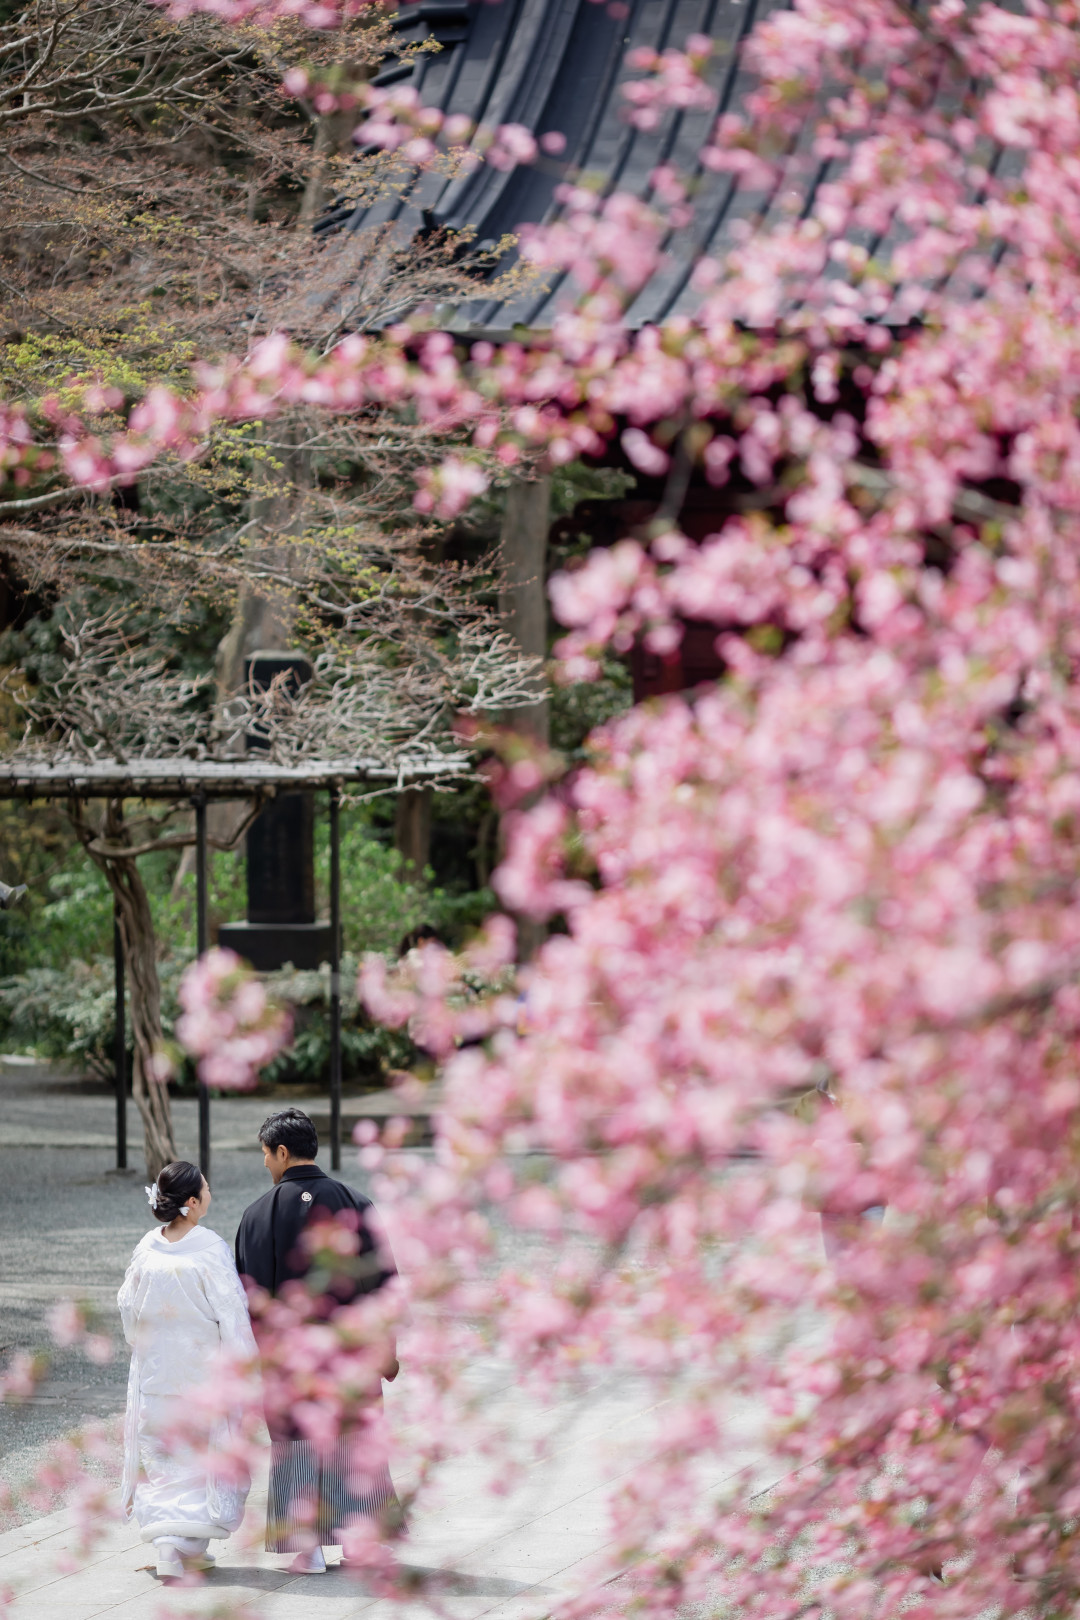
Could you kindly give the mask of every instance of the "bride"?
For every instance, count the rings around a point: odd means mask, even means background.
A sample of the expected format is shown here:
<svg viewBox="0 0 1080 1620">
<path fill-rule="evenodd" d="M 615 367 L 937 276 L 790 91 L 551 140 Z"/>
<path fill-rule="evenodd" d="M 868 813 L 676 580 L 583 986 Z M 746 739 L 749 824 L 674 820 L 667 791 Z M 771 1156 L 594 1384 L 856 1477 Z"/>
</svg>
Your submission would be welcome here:
<svg viewBox="0 0 1080 1620">
<path fill-rule="evenodd" d="M 210 1207 L 211 1191 L 197 1166 L 177 1161 L 164 1167 L 153 1187 L 146 1189 L 153 1215 L 163 1226 L 146 1234 L 135 1249 L 118 1300 L 126 1339 L 132 1348 L 125 1426 L 125 1461 L 122 1491 L 124 1516 L 138 1520 L 143 1540 L 155 1543 L 159 1578 L 182 1577 L 186 1570 L 213 1568 L 214 1560 L 207 1550 L 209 1540 L 226 1538 L 242 1521 L 249 1483 L 212 1474 L 206 1456 L 229 1440 L 229 1418 L 208 1419 L 200 1443 L 189 1424 L 199 1405 L 190 1398 L 208 1380 L 222 1351 L 254 1358 L 256 1351 L 245 1297 L 230 1250 L 218 1235 L 198 1226 Z M 171 1432 L 182 1418 L 187 1429 L 182 1440 Z"/>
</svg>

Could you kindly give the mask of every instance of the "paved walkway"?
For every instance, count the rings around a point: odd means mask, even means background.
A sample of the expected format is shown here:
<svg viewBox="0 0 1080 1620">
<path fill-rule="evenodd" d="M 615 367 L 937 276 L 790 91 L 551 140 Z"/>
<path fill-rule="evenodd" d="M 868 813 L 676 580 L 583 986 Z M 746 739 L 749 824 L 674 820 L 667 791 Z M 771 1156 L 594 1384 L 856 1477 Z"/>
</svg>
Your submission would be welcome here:
<svg viewBox="0 0 1080 1620">
<path fill-rule="evenodd" d="M 112 1151 L 115 1145 L 115 1101 L 104 1085 L 76 1082 L 29 1061 L 0 1056 L 0 1092 L 4 1105 L 2 1142 L 5 1148 L 63 1147 Z M 212 1144 L 220 1151 L 255 1150 L 257 1130 L 271 1109 L 295 1100 L 309 1113 L 324 1136 L 329 1131 L 329 1096 L 296 1096 L 285 1087 L 273 1102 L 259 1096 L 236 1095 L 211 1099 Z M 429 1085 L 419 1098 L 405 1101 L 390 1091 L 344 1096 L 342 1106 L 342 1139 L 347 1151 L 353 1126 L 361 1119 L 384 1121 L 392 1115 L 407 1114 L 425 1118 L 439 1088 Z M 195 1155 L 198 1142 L 196 1107 L 193 1094 L 172 1100 L 178 1152 Z M 128 1164 L 142 1167 L 142 1126 L 135 1103 L 129 1099 L 127 1108 Z"/>
<path fill-rule="evenodd" d="M 607 1501 L 614 1484 L 647 1462 L 663 1434 L 663 1407 L 626 1380 L 593 1382 L 580 1399 L 547 1406 L 523 1402 L 516 1387 L 497 1367 L 481 1368 L 493 1416 L 510 1418 L 517 1436 L 530 1448 L 541 1442 L 543 1454 L 524 1469 L 517 1488 L 506 1496 L 491 1493 L 486 1463 L 472 1456 L 459 1457 L 444 1468 L 435 1494 L 414 1516 L 402 1556 L 414 1581 L 422 1584 L 415 1601 L 376 1600 L 348 1571 L 332 1569 L 322 1577 L 293 1577 L 254 1545 L 261 1528 L 263 1493 L 254 1492 L 244 1530 L 219 1553 L 220 1566 L 200 1585 L 163 1592 L 150 1569 L 152 1551 L 131 1527 L 112 1526 L 89 1560 L 78 1557 L 78 1531 L 68 1512 L 59 1512 L 0 1535 L 0 1586 L 16 1590 L 10 1620 L 140 1620 L 165 1614 L 211 1616 L 226 1601 L 242 1616 L 287 1620 L 418 1619 L 436 1611 L 456 1620 L 492 1615 L 504 1620 L 538 1620 L 559 1600 L 580 1592 L 594 1581 L 609 1541 Z M 756 1414 L 748 1410 L 732 1415 L 735 1451 L 724 1472 L 744 1468 L 748 1493 L 762 1466 L 754 1441 Z M 409 1461 L 398 1458 L 397 1477 L 405 1484 Z M 390 1403 L 403 1397 L 391 1390 Z"/>
</svg>

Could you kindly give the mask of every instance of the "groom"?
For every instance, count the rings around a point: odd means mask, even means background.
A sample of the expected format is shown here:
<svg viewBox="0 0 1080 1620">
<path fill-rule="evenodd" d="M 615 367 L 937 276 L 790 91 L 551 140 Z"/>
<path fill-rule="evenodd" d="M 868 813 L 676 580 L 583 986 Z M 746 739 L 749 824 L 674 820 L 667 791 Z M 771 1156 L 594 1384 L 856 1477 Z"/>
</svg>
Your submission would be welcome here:
<svg viewBox="0 0 1080 1620">
<path fill-rule="evenodd" d="M 370 1200 L 327 1175 L 315 1164 L 319 1144 L 314 1124 L 303 1111 L 292 1106 L 270 1115 L 257 1134 L 273 1187 L 245 1210 L 236 1239 L 236 1264 L 242 1278 L 275 1296 L 291 1282 L 303 1282 L 311 1277 L 312 1257 L 302 1241 L 309 1220 L 332 1220 L 349 1211 L 342 1221 L 358 1234 L 358 1253 L 335 1276 L 322 1275 L 320 1293 L 312 1296 L 308 1314 L 318 1320 L 362 1295 L 380 1290 L 396 1271 Z M 326 1568 L 322 1547 L 341 1545 L 341 1529 L 363 1516 L 391 1522 L 401 1514 L 385 1460 L 372 1465 L 370 1434 L 363 1430 L 341 1433 L 330 1450 L 318 1448 L 286 1419 L 275 1417 L 271 1423 L 272 1448 L 266 1550 L 297 1555 L 289 1569 L 296 1573 L 322 1573 Z M 391 1354 L 383 1376 L 392 1380 L 399 1367 Z"/>
</svg>

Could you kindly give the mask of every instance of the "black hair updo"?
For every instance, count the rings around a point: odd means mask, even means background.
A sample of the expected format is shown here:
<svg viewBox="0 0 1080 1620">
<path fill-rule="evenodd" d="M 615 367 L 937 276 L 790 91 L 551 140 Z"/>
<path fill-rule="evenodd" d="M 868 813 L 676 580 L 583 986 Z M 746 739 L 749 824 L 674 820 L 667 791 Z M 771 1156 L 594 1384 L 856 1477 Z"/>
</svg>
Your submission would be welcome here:
<svg viewBox="0 0 1080 1620">
<path fill-rule="evenodd" d="M 155 1184 L 157 1196 L 151 1206 L 153 1217 L 167 1224 L 178 1218 L 182 1207 L 201 1195 L 203 1179 L 201 1169 L 187 1161 L 176 1161 L 167 1165 L 160 1171 Z"/>
</svg>

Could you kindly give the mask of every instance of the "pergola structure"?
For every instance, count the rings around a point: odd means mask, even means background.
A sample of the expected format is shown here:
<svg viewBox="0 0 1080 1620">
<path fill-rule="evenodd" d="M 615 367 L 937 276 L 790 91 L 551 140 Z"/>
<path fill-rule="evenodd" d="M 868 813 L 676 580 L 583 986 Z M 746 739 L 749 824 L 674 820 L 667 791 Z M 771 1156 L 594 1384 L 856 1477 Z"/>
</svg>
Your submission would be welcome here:
<svg viewBox="0 0 1080 1620">
<path fill-rule="evenodd" d="M 327 792 L 329 805 L 330 874 L 330 1124 L 331 1168 L 341 1168 L 341 1008 L 340 805 L 347 787 L 367 786 L 389 790 L 461 776 L 469 767 L 465 754 L 404 758 L 392 763 L 375 759 L 326 759 L 284 765 L 245 756 L 232 760 L 197 760 L 182 758 L 90 759 L 29 757 L 0 760 L 0 798 L 11 800 L 133 798 L 189 802 L 195 813 L 196 885 L 196 946 L 200 956 L 208 947 L 206 806 L 210 800 L 269 798 L 286 791 Z M 115 1050 L 116 1168 L 127 1169 L 127 1097 L 124 960 L 118 927 L 114 932 L 116 1020 Z M 198 1082 L 199 1164 L 208 1179 L 210 1170 L 210 1095 L 206 1084 Z"/>
</svg>

